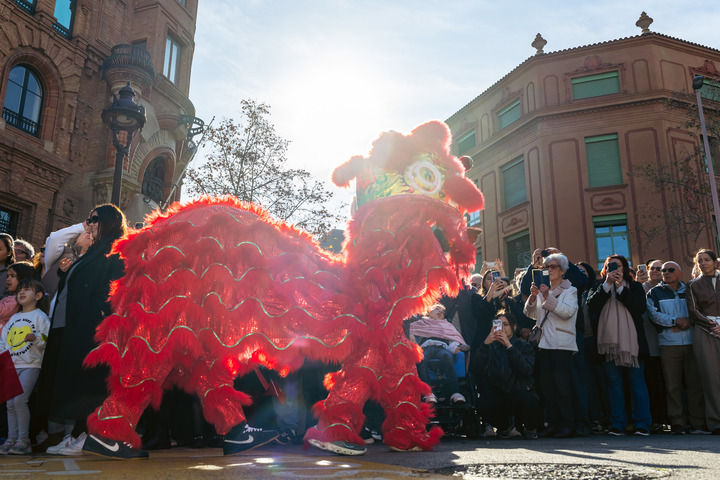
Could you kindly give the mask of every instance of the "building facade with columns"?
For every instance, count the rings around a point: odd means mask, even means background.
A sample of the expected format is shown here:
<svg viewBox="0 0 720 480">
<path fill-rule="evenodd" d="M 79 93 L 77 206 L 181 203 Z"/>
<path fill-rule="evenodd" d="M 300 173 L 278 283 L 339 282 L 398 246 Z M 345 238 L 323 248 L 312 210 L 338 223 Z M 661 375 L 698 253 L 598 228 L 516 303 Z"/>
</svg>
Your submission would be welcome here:
<svg viewBox="0 0 720 480">
<path fill-rule="evenodd" d="M 532 45 L 538 51 L 447 119 L 453 133 L 455 153 L 473 156 L 474 165 L 468 174 L 486 195 L 486 210 L 470 214 L 470 224 L 483 228 L 477 242 L 479 258 L 489 260 L 502 259 L 509 274 L 515 267 L 528 266 L 532 249 L 553 246 L 567 254 L 571 261 L 585 260 L 597 266 L 611 253 L 625 254 L 635 266 L 652 258 L 673 259 L 689 267 L 692 253 L 700 247 L 715 247 L 714 226 L 709 195 L 689 195 L 695 185 L 705 185 L 707 174 L 700 151 L 701 139 L 698 129 L 688 127 L 696 101 L 691 79 L 699 74 L 706 78 L 702 93 L 706 112 L 718 109 L 720 97 L 720 50 L 649 31 L 650 20 L 645 14 L 636 24 L 644 30 L 638 35 L 544 54 L 545 41 L 539 34 Z"/>
<path fill-rule="evenodd" d="M 147 120 L 142 130 L 135 134 L 124 163 L 120 205 L 131 222 L 142 220 L 142 216 L 154 206 L 179 197 L 179 182 L 195 148 L 192 138 L 201 124 L 188 97 L 198 0 L 0 0 L 0 99 L 3 113 L 0 122 L 0 230 L 41 246 L 49 232 L 83 220 L 94 205 L 109 202 L 112 188 L 115 154 L 111 131 L 101 120 L 101 111 L 112 103 L 113 96 L 129 82 L 136 94 L 135 100 L 145 108 Z"/>
</svg>

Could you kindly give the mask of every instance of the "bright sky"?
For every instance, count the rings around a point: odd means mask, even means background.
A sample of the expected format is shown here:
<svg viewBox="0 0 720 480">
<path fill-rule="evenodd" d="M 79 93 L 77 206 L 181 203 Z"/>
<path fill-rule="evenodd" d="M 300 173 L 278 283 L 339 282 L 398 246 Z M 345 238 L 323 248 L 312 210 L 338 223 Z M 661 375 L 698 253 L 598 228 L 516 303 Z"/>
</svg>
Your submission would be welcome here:
<svg viewBox="0 0 720 480">
<path fill-rule="evenodd" d="M 299 166 L 328 181 L 333 168 L 356 154 L 366 154 L 380 132 L 392 129 L 406 133 L 419 124 L 432 119 L 445 119 L 535 52 L 530 45 L 539 31 L 548 42 L 544 50 L 548 52 L 640 34 L 635 23 L 644 9 L 654 20 L 650 30 L 719 49 L 720 4 L 714 1 L 660 0 L 631 1 L 623 0 L 560 0 L 503 2 L 484 0 L 199 0 L 190 96 L 202 120 L 238 116 L 240 99 L 249 98 L 269 104 L 278 133 L 291 142 L 288 156 L 293 166 Z M 349 201 L 353 193 L 330 186 L 342 200 Z"/>
</svg>

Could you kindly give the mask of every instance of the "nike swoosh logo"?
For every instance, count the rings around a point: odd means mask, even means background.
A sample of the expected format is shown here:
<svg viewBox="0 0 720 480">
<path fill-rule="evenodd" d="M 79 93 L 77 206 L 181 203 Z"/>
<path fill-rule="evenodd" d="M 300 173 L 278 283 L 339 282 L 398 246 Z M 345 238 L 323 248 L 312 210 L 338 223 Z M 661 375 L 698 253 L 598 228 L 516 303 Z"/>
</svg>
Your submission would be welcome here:
<svg viewBox="0 0 720 480">
<path fill-rule="evenodd" d="M 224 441 L 228 443 L 239 444 L 249 444 L 254 442 L 254 437 L 251 435 L 249 435 L 249 437 L 247 440 L 237 441 L 225 439 Z"/>
<path fill-rule="evenodd" d="M 109 445 L 104 442 L 97 437 L 91 434 L 90 437 L 91 437 L 101 445 L 105 448 L 112 452 L 117 452 L 119 449 L 119 445 L 116 441 L 113 445 Z"/>
</svg>

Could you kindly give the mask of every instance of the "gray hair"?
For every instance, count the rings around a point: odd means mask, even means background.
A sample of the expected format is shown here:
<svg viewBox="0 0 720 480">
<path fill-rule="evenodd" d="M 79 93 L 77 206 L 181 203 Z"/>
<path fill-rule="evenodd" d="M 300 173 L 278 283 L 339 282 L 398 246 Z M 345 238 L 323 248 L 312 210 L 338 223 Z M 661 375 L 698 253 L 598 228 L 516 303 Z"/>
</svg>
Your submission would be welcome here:
<svg viewBox="0 0 720 480">
<path fill-rule="evenodd" d="M 545 266 L 551 261 L 555 261 L 558 265 L 563 273 L 567 271 L 569 267 L 569 262 L 568 258 L 564 255 L 560 253 L 555 253 L 557 254 L 552 254 L 546 257 L 543 262 L 543 266 Z"/>
<path fill-rule="evenodd" d="M 15 239 L 14 244 L 15 249 L 16 248 L 20 247 L 19 248 L 25 251 L 27 255 L 31 258 L 35 255 L 35 251 L 33 245 L 28 242 L 24 240 L 20 239 Z"/>
</svg>

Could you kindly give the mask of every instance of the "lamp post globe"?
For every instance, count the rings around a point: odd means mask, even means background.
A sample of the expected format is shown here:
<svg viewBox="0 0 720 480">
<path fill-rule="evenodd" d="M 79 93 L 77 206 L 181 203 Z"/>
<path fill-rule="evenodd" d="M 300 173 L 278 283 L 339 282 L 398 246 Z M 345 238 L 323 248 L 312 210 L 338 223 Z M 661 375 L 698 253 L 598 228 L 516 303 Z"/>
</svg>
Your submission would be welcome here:
<svg viewBox="0 0 720 480">
<path fill-rule="evenodd" d="M 129 148 L 131 144 L 133 134 L 138 130 L 142 129 L 146 121 L 145 108 L 134 101 L 135 93 L 129 83 L 121 88 L 110 106 L 103 110 L 101 116 L 104 124 L 110 128 L 113 136 L 113 144 L 116 150 L 115 166 L 111 202 L 119 207 L 123 164 L 124 157 L 129 154 Z M 124 145 L 120 141 L 119 132 L 126 132 L 126 141 Z"/>
</svg>

